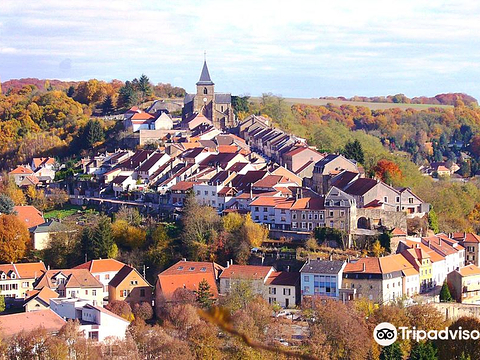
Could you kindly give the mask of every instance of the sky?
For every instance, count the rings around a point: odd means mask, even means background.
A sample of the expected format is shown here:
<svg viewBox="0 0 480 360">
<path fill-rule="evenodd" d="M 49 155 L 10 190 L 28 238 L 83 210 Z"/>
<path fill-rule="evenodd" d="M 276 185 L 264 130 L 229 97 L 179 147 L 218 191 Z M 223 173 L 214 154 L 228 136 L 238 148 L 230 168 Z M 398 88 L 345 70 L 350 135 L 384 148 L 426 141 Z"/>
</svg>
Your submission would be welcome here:
<svg viewBox="0 0 480 360">
<path fill-rule="evenodd" d="M 355 96 L 373 96 L 403 93 L 410 97 L 429 96 L 449 92 L 465 92 L 480 100 L 480 2 L 469 0 L 446 1 L 402 0 L 383 1 L 371 0 L 314 1 L 252 0 L 152 1 L 2 0 L 0 4 L 0 80 L 31 77 L 66 80 L 111 79 L 130 80 L 144 73 L 155 83 L 170 83 L 192 92 L 200 75 L 205 51 L 211 76 L 216 85 L 214 90 L 255 96 L 267 92 L 287 97 Z"/>
</svg>

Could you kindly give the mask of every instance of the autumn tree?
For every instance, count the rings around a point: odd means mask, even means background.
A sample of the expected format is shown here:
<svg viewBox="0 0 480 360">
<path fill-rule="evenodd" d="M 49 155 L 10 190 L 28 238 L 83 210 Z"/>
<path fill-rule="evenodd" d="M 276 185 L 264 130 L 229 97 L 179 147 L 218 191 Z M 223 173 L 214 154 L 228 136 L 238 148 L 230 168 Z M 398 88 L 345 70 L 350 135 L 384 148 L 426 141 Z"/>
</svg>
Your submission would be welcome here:
<svg viewBox="0 0 480 360">
<path fill-rule="evenodd" d="M 385 248 L 382 247 L 380 242 L 381 241 L 377 240 L 371 245 L 371 251 L 374 257 L 378 257 L 385 253 Z"/>
<path fill-rule="evenodd" d="M 118 300 L 113 300 L 108 303 L 105 307 L 106 309 L 123 318 L 129 321 L 133 321 L 134 317 L 132 310 L 132 309 L 128 303 L 129 302 Z"/>
<path fill-rule="evenodd" d="M 147 237 L 148 247 L 146 253 L 149 263 L 153 265 L 158 270 L 164 269 L 174 256 L 174 250 L 172 244 L 172 240 L 168 233 L 167 228 L 164 224 L 160 224 L 154 228 L 155 229 L 150 230 Z"/>
<path fill-rule="evenodd" d="M 401 171 L 397 164 L 391 161 L 384 159 L 380 159 L 377 163 L 373 169 L 377 177 L 386 183 L 390 185 L 396 183 L 401 180 L 403 176 Z"/>
<path fill-rule="evenodd" d="M 207 206 L 202 206 L 197 203 L 194 195 L 190 195 L 186 198 L 182 220 L 183 228 L 183 240 L 190 257 L 194 260 L 207 260 L 210 254 L 210 248 L 218 234 L 218 233 L 221 228 L 221 219 L 214 208 Z"/>
<path fill-rule="evenodd" d="M 123 249 L 133 249 L 142 247 L 145 242 L 146 238 L 146 231 L 139 227 L 130 225 L 128 223 L 126 220 L 116 220 L 112 225 L 112 233 L 116 243 Z"/>
<path fill-rule="evenodd" d="M 198 286 L 198 290 L 195 291 L 196 299 L 199 305 L 203 308 L 210 308 L 212 305 L 214 300 L 210 285 L 206 279 L 202 279 L 199 284 Z"/>
<path fill-rule="evenodd" d="M 72 232 L 58 232 L 50 235 L 50 240 L 47 245 L 47 246 L 43 251 L 43 259 L 46 264 L 53 268 L 71 268 L 84 260 L 84 254 L 80 248 L 79 236 L 81 236 L 81 232 L 77 233 L 75 228 L 71 228 Z M 93 260 L 93 255 L 89 254 L 88 258 Z"/>
<path fill-rule="evenodd" d="M 14 211 L 14 207 L 15 205 L 12 199 L 8 196 L 4 194 L 0 194 L 0 214 L 12 214 Z"/>
<path fill-rule="evenodd" d="M 140 303 L 135 303 L 132 310 L 135 319 L 140 319 L 146 321 L 146 320 L 150 320 L 153 316 L 153 309 L 151 305 L 147 302 L 144 302 Z"/>
<path fill-rule="evenodd" d="M 244 239 L 247 240 L 250 247 L 260 247 L 268 238 L 268 234 L 269 232 L 267 227 L 262 224 L 257 223 L 252 220 L 250 213 L 248 213 L 245 217 L 243 225 L 241 229 L 241 234 Z"/>
<path fill-rule="evenodd" d="M 247 280 L 235 279 L 231 284 L 230 290 L 227 296 L 223 300 L 223 305 L 231 311 L 234 312 L 240 309 L 246 308 L 247 306 L 256 296 L 253 290 L 251 282 Z"/>
<path fill-rule="evenodd" d="M 4 311 L 5 309 L 5 299 L 3 295 L 0 295 L 0 313 Z"/>
<path fill-rule="evenodd" d="M 11 214 L 9 215 L 0 215 L 0 261 L 3 263 L 7 263 L 16 262 L 25 256 L 27 250 L 30 242 L 30 235 L 26 226 L 16 215 Z"/>
<path fill-rule="evenodd" d="M 467 358 L 474 359 L 480 358 L 480 343 L 476 340 L 462 340 L 449 338 L 448 340 L 442 340 L 434 341 L 438 349 L 438 356 L 440 360 L 455 359 Z M 461 317 L 455 321 L 448 327 L 449 331 L 453 331 L 461 329 L 463 331 L 467 330 L 471 332 L 472 330 L 480 331 L 480 320 L 472 317 Z"/>
</svg>

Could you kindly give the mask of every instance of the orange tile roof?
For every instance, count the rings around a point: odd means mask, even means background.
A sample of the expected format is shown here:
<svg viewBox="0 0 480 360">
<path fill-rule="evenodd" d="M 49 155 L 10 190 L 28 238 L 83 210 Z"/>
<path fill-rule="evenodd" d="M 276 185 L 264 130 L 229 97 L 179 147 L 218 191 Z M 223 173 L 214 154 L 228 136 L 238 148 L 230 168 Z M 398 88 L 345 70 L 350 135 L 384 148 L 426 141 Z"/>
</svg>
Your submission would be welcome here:
<svg viewBox="0 0 480 360">
<path fill-rule="evenodd" d="M 193 188 L 193 185 L 198 184 L 200 184 L 200 182 L 194 181 L 181 181 L 175 184 L 176 185 L 171 186 L 170 190 L 175 191 L 185 191 L 190 189 Z"/>
<path fill-rule="evenodd" d="M 47 270 L 44 263 L 42 262 L 35 262 L 33 263 L 15 263 L 13 264 L 20 278 L 36 278 L 40 277 L 43 273 L 47 271 Z"/>
<path fill-rule="evenodd" d="M 296 272 L 288 272 L 282 271 L 284 272 L 272 272 L 268 278 L 266 284 L 269 285 L 292 286 L 295 286 L 299 281 L 300 277 L 300 273 Z"/>
<path fill-rule="evenodd" d="M 255 279 L 253 280 L 260 279 L 266 279 L 266 278 L 270 271 L 276 270 L 273 267 L 267 266 L 239 265 L 231 265 L 224 270 L 220 276 L 220 278 L 234 278 Z"/>
<path fill-rule="evenodd" d="M 414 269 L 413 265 L 401 254 L 395 254 L 379 258 L 381 268 L 383 273 L 388 273 L 396 271 L 403 271 L 404 273 L 408 272 L 411 276 L 412 275 L 418 274 L 418 271 Z"/>
<path fill-rule="evenodd" d="M 293 210 L 319 210 L 324 209 L 324 199 L 320 197 L 309 197 L 305 198 L 297 199 L 291 208 Z"/>
<path fill-rule="evenodd" d="M 33 158 L 33 163 L 35 167 L 36 168 L 40 166 L 45 164 L 52 165 L 55 163 L 55 159 L 50 157 L 40 157 L 38 158 Z"/>
<path fill-rule="evenodd" d="M 67 322 L 50 309 L 43 310 L 0 316 L 0 327 L 2 330 L 2 335 L 6 337 L 11 337 L 23 331 L 26 332 L 30 332 L 39 328 L 43 328 L 50 333 L 57 333 Z"/>
<path fill-rule="evenodd" d="M 34 227 L 44 223 L 45 221 L 41 212 L 33 206 L 26 205 L 28 206 L 15 206 L 13 210 L 17 213 L 17 217 L 24 222 L 28 229 L 29 228 Z"/>
<path fill-rule="evenodd" d="M 39 289 L 46 286 L 52 289 L 56 289 L 58 284 L 54 284 L 53 280 L 57 275 L 62 274 L 67 278 L 65 285 L 66 288 L 103 288 L 103 285 L 86 269 L 57 269 L 55 270 L 49 270 L 44 273 L 40 278 L 36 284 L 35 289 Z"/>
<path fill-rule="evenodd" d="M 36 298 L 38 298 L 44 302 L 45 304 L 49 304 L 51 298 L 58 298 L 59 294 L 49 288 L 45 286 L 40 290 L 34 290 L 29 293 L 27 298 L 25 300 L 25 304 L 32 300 Z"/>
<path fill-rule="evenodd" d="M 204 278 L 209 284 L 214 298 L 218 298 L 218 291 L 216 281 L 218 275 L 224 268 L 213 262 L 204 262 L 182 261 L 184 260 L 178 262 L 158 275 L 157 279 L 162 295 L 167 301 L 171 300 L 174 292 L 179 288 L 184 288 L 191 291 L 198 290 L 198 285 Z"/>
<path fill-rule="evenodd" d="M 435 263 L 436 262 L 445 260 L 445 257 L 439 254 L 432 249 L 422 243 L 421 243 L 414 241 L 405 239 L 400 241 L 404 242 L 408 247 L 412 248 L 416 248 L 414 247 L 418 246 L 430 256 L 430 258 L 431 262 Z"/>
<path fill-rule="evenodd" d="M 92 260 L 77 266 L 72 269 L 85 269 L 89 270 L 93 275 L 93 273 L 112 272 L 118 272 L 125 264 L 117 260 L 113 259 L 95 259 L 97 260 Z"/>
<path fill-rule="evenodd" d="M 141 113 L 136 113 L 129 119 L 134 120 L 147 120 L 155 118 L 151 114 L 143 112 L 139 112 Z"/>
<path fill-rule="evenodd" d="M 218 152 L 221 153 L 235 153 L 240 149 L 235 145 L 219 145 L 218 148 Z"/>
<path fill-rule="evenodd" d="M 452 236 L 453 239 L 459 241 L 463 241 L 469 243 L 480 243 L 480 236 L 476 234 L 472 233 L 465 233 L 461 232 L 463 233 L 453 233 Z"/>
<path fill-rule="evenodd" d="M 19 166 L 13 170 L 8 173 L 12 175 L 21 174 L 32 174 L 34 173 L 32 169 L 23 166 Z"/>
<path fill-rule="evenodd" d="M 480 268 L 472 264 L 469 265 L 459 269 L 458 272 L 463 276 L 469 276 L 480 275 Z"/>
<path fill-rule="evenodd" d="M 379 260 L 378 258 L 361 258 L 357 260 L 359 261 L 347 263 L 344 270 L 344 273 L 355 273 L 360 272 L 374 274 L 380 274 L 382 273 Z"/>
<path fill-rule="evenodd" d="M 407 235 L 406 232 L 398 228 L 394 228 L 391 233 L 394 236 L 405 236 Z"/>
</svg>

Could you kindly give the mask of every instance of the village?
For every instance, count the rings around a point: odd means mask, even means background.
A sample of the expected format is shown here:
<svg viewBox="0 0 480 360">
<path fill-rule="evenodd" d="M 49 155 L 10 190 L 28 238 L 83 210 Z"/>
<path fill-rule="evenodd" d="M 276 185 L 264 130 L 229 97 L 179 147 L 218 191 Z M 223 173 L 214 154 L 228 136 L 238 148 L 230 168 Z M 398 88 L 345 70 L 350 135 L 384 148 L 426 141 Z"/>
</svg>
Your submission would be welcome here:
<svg viewBox="0 0 480 360">
<path fill-rule="evenodd" d="M 82 158 L 69 178 L 58 179 L 57 174 L 67 167 L 52 157 L 34 157 L 30 163 L 20 164 L 7 173 L 19 188 L 36 187 L 49 192 L 58 188 L 66 193 L 70 204 L 81 207 L 93 207 L 109 215 L 124 207 L 130 207 L 163 221 L 176 221 L 182 218 L 184 204 L 190 196 L 200 204 L 214 208 L 221 217 L 231 213 L 250 214 L 252 220 L 269 230 L 268 241 L 259 248 L 252 248 L 249 264 L 236 264 L 230 260 L 225 264 L 177 259 L 175 264 L 156 275 L 154 284 L 147 281 L 145 271 L 114 259 L 90 259 L 70 269 L 51 269 L 42 262 L 0 264 L 0 293 L 12 314 L 0 316 L 0 328 L 10 336 L 42 326 L 50 333 L 57 333 L 68 320 L 79 320 L 85 337 L 100 342 L 109 337 L 124 339 L 130 321 L 105 308 L 118 301 L 125 301 L 134 309 L 145 307 L 158 314 L 166 304 L 175 300 L 175 292 L 180 289 L 196 292 L 207 284 L 214 300 L 226 297 L 237 282 L 245 282 L 270 304 L 286 309 L 298 309 L 305 300 L 314 297 L 326 297 L 343 302 L 366 299 L 377 304 L 431 302 L 441 302 L 440 289 L 447 287 L 456 303 L 480 305 L 480 237 L 473 233 L 433 233 L 427 229 L 430 206 L 408 188 L 396 188 L 376 178 L 368 178 L 360 163 L 341 154 L 319 152 L 304 139 L 274 127 L 270 119 L 259 115 L 250 115 L 240 121 L 234 115 L 230 94 L 216 92 L 205 60 L 195 93 L 185 96 L 181 117 L 170 115 L 178 112 L 179 104 L 157 101 L 144 110 L 133 106 L 119 118 L 128 134 L 124 147 Z M 41 211 L 31 205 L 15 206 L 14 212 L 30 231 L 32 250 L 46 249 L 52 235 L 72 231 L 58 219 L 45 219 Z M 322 231 L 327 234 L 321 240 L 332 252 L 326 256 L 309 255 L 301 259 L 270 250 L 280 248 L 295 249 Z M 387 253 L 383 256 L 353 256 L 347 250 L 367 249 L 382 235 Z M 435 170 L 440 176 L 443 164 Z"/>
</svg>

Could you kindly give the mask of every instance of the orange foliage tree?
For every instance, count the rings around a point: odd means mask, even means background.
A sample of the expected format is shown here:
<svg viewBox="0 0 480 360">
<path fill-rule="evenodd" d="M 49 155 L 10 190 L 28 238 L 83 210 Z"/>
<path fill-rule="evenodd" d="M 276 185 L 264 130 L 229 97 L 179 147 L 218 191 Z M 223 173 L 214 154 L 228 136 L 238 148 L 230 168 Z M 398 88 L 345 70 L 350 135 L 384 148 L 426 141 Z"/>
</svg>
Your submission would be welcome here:
<svg viewBox="0 0 480 360">
<path fill-rule="evenodd" d="M 377 163 L 373 168 L 375 175 L 383 181 L 388 184 L 395 183 L 401 180 L 403 177 L 402 173 L 398 165 L 391 161 L 384 159 L 380 159 Z"/>
<path fill-rule="evenodd" d="M 29 245 L 30 238 L 28 230 L 25 224 L 15 215 L 0 215 L 0 262 L 6 263 L 15 262 L 24 257 Z"/>
</svg>

